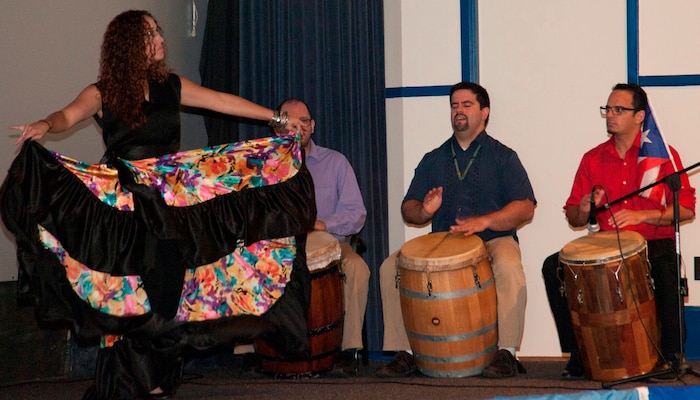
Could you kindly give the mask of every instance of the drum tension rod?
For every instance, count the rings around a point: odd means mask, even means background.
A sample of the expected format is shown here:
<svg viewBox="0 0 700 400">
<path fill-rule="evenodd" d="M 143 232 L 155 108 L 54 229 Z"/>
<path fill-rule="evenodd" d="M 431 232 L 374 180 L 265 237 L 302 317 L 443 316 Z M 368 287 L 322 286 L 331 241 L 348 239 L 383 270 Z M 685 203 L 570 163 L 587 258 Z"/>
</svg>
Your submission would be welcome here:
<svg viewBox="0 0 700 400">
<path fill-rule="evenodd" d="M 651 277 L 650 272 L 647 272 L 646 274 L 646 278 L 648 283 L 648 287 L 653 291 L 655 290 L 655 283 L 653 277 Z M 650 271 L 651 269 L 651 264 L 647 257 L 646 261 L 647 265 L 647 271 Z"/>
<path fill-rule="evenodd" d="M 427 286 L 428 296 L 430 297 L 432 294 L 432 281 L 430 275 L 430 269 L 426 267 L 425 271 L 427 276 Z"/>
<path fill-rule="evenodd" d="M 480 289 L 482 288 L 481 281 L 480 283 L 480 278 L 478 274 L 479 273 L 475 271 L 473 274 L 474 281 L 476 286 Z"/>
<path fill-rule="evenodd" d="M 622 292 L 622 289 L 620 285 L 618 285 L 616 289 L 616 292 L 618 296 L 618 298 L 621 304 L 623 304 L 625 303 L 624 296 Z"/>
<path fill-rule="evenodd" d="M 579 289 L 578 292 L 577 297 L 577 301 L 580 307 L 581 306 L 583 305 L 583 294 L 582 289 Z"/>
<path fill-rule="evenodd" d="M 615 290 L 619 300 L 621 304 L 625 303 L 621 285 L 619 277 L 619 273 L 624 263 L 624 258 L 619 264 L 617 269 L 614 273 L 615 279 L 617 283 L 617 286 Z"/>
</svg>

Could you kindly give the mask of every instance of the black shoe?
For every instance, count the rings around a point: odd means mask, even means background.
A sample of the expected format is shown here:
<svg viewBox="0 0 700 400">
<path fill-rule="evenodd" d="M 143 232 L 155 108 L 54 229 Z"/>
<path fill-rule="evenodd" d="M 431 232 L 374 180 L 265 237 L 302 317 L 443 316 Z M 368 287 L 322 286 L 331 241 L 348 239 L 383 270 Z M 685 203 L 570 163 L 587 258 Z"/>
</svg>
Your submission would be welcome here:
<svg viewBox="0 0 700 400">
<path fill-rule="evenodd" d="M 561 375 L 561 380 L 573 381 L 586 379 L 583 368 L 582 362 L 579 356 L 575 355 L 572 355 L 567 363 L 567 364 Z"/>
<path fill-rule="evenodd" d="M 499 379 L 504 378 L 513 377 L 517 375 L 517 373 L 526 373 L 525 369 L 521 363 L 506 349 L 500 349 L 495 353 L 493 358 L 489 364 L 484 369 L 481 374 L 483 377 Z"/>
<path fill-rule="evenodd" d="M 686 370 L 690 369 L 690 366 L 685 357 L 683 357 L 679 360 L 675 359 L 672 363 L 674 370 L 681 372 L 683 374 Z"/>
<path fill-rule="evenodd" d="M 339 353 L 334 364 L 334 368 L 328 373 L 328 376 L 335 377 L 345 378 L 357 376 L 359 368 L 359 349 L 348 349 Z"/>
<path fill-rule="evenodd" d="M 256 353 L 243 353 L 240 366 L 236 374 L 238 379 L 259 379 L 264 377 L 261 371 L 261 361 L 259 355 Z"/>
<path fill-rule="evenodd" d="M 418 369 L 413 356 L 405 351 L 398 351 L 391 362 L 379 368 L 376 373 L 376 376 L 382 378 L 392 378 L 405 377 L 416 373 Z"/>
</svg>

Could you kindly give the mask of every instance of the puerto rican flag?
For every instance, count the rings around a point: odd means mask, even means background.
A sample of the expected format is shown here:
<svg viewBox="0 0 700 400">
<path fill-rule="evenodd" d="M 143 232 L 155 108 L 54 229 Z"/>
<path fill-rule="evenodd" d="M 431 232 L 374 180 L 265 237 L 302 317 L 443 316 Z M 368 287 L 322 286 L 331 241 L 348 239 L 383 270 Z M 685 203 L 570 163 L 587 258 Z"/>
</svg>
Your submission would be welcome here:
<svg viewBox="0 0 700 400">
<path fill-rule="evenodd" d="M 661 132 L 659 125 L 656 120 L 650 101 L 646 109 L 645 118 L 643 123 L 638 160 L 638 177 L 640 177 L 639 188 L 644 187 L 665 177 L 660 175 L 661 166 L 668 162 L 672 162 L 674 167 L 674 171 L 678 171 L 675 167 L 675 162 Z M 642 196 L 650 199 L 662 206 L 666 205 L 664 185 L 660 184 L 639 193 Z"/>
</svg>

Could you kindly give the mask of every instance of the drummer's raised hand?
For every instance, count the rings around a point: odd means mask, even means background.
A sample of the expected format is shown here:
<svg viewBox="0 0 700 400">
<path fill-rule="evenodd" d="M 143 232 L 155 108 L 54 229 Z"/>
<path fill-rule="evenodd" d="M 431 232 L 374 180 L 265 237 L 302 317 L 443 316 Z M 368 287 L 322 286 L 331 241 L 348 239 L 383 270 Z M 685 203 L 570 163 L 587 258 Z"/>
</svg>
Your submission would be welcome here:
<svg viewBox="0 0 700 400">
<path fill-rule="evenodd" d="M 441 187 L 431 189 L 424 198 L 422 206 L 424 210 L 428 215 L 432 216 L 441 206 L 442 202 L 442 198 L 443 188 Z"/>
<path fill-rule="evenodd" d="M 412 224 L 422 225 L 430 221 L 435 213 L 440 207 L 442 203 L 442 187 L 438 187 L 430 190 L 426 195 L 422 201 L 411 199 L 404 201 L 401 206 L 401 210 L 402 216 L 405 222 Z"/>
</svg>

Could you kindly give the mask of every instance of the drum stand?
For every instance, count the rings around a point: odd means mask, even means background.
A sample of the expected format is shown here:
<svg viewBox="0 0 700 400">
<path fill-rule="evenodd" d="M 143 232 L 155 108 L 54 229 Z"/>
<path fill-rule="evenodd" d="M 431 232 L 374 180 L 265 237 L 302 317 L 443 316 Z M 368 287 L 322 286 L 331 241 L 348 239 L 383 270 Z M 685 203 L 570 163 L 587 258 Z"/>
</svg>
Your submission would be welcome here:
<svg viewBox="0 0 700 400">
<path fill-rule="evenodd" d="M 673 192 L 673 220 L 675 236 L 675 260 L 677 284 L 679 328 L 678 336 L 679 334 L 680 352 L 677 354 L 678 358 L 678 365 L 669 364 L 669 369 L 658 371 L 653 371 L 637 376 L 623 379 L 611 382 L 603 382 L 603 388 L 608 388 L 618 384 L 636 381 L 655 377 L 668 374 L 670 372 L 674 373 L 680 380 L 684 374 L 689 374 L 700 378 L 700 374 L 692 369 L 685 360 L 684 329 L 683 297 L 687 294 L 687 283 L 683 284 L 681 277 L 680 231 L 679 227 L 680 212 L 678 195 L 681 187 L 680 174 L 695 168 L 700 165 L 700 161 L 682 170 L 669 175 L 640 189 L 606 204 L 604 207 L 609 208 L 614 204 L 632 196 L 641 193 L 646 190 L 661 183 L 666 183 Z"/>
</svg>

